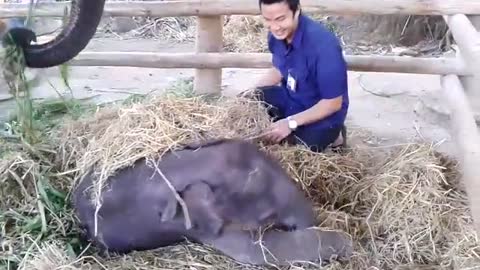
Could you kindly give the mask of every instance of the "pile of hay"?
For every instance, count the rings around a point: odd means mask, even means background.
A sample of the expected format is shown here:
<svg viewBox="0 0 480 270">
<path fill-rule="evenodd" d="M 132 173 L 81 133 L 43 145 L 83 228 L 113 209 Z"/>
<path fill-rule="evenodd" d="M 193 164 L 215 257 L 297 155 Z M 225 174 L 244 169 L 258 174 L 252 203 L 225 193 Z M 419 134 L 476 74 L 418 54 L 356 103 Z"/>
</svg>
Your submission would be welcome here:
<svg viewBox="0 0 480 270">
<path fill-rule="evenodd" d="M 157 158 L 167 151 L 174 150 L 187 144 L 220 137 L 238 137 L 248 139 L 260 135 L 268 126 L 270 122 L 268 118 L 261 118 L 257 116 L 266 115 L 266 108 L 258 102 L 246 99 L 229 99 L 221 97 L 212 99 L 200 96 L 179 98 L 175 95 L 169 94 L 150 98 L 148 103 L 134 103 L 130 106 L 113 108 L 101 112 L 92 118 L 74 123 L 62 131 L 63 135 L 62 150 L 77 162 L 80 175 L 86 174 L 93 164 L 99 177 L 94 189 L 94 200 L 98 202 L 105 179 L 118 169 L 132 164 L 141 157 Z"/>
<path fill-rule="evenodd" d="M 429 266 L 436 269 L 457 269 L 480 265 L 478 241 L 474 232 L 463 187 L 459 185 L 455 164 L 438 154 L 428 145 L 411 144 L 401 146 L 377 148 L 353 148 L 344 155 L 327 153 L 315 154 L 300 146 L 290 147 L 283 145 L 259 146 L 279 160 L 308 196 L 314 200 L 320 227 L 341 229 L 351 234 L 355 242 L 355 255 L 347 265 L 335 263 L 325 269 L 396 269 L 401 266 Z M 255 137 L 271 123 L 262 105 L 257 102 L 239 98 L 206 99 L 198 97 L 179 98 L 174 96 L 163 96 L 138 103 L 101 110 L 93 115 L 67 125 L 52 136 L 60 136 L 51 143 L 57 146 L 57 156 L 50 159 L 57 170 L 50 182 L 66 193 L 68 189 L 58 184 L 57 179 L 71 180 L 91 164 L 97 164 L 105 176 L 117 169 L 132 163 L 137 157 L 154 155 L 192 141 L 217 137 Z M 146 252 L 137 252 L 124 256 L 102 258 L 91 252 L 73 256 L 72 249 L 79 253 L 80 247 L 71 248 L 78 242 L 68 240 L 74 233 L 64 233 L 65 228 L 77 228 L 69 212 L 63 208 L 56 218 L 46 212 L 39 218 L 38 224 L 44 224 L 50 233 L 43 244 L 27 244 L 29 231 L 7 231 L 9 243 L 15 243 L 12 248 L 30 248 L 23 261 L 21 269 L 44 269 L 40 265 L 59 266 L 69 265 L 71 269 L 181 269 L 193 266 L 198 269 L 251 269 L 207 247 L 189 243 Z M 13 186 L 25 175 L 31 174 L 26 164 L 36 164 L 35 160 L 21 162 L 17 158 L 3 164 L 13 171 L 18 171 L 17 178 L 8 173 L 0 174 L 0 183 L 8 182 Z M 35 199 L 16 204 L 13 194 L 8 202 L 2 198 L 2 208 L 22 209 L 23 213 L 37 213 L 33 209 L 38 209 Z M 35 186 L 25 189 L 27 194 L 39 194 Z M 304 269 L 319 268 L 315 265 L 297 264 Z M 20 194 L 15 194 L 16 198 L 25 198 Z M 35 168 L 47 167 L 44 163 Z M 10 210 L 10 219 L 15 218 Z"/>
</svg>

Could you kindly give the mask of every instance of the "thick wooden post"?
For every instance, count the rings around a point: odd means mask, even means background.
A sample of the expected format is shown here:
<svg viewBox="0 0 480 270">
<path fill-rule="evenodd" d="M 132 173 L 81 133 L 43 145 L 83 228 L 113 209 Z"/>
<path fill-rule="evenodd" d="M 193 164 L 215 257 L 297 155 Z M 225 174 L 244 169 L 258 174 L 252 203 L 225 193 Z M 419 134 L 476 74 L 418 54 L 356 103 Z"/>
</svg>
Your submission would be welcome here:
<svg viewBox="0 0 480 270">
<path fill-rule="evenodd" d="M 196 52 L 221 52 L 223 47 L 223 16 L 202 16 L 197 18 Z M 194 91 L 197 94 L 215 94 L 221 92 L 222 74 L 222 69 L 212 69 L 203 68 L 195 70 Z"/>
<path fill-rule="evenodd" d="M 480 104 L 480 34 L 468 17 L 462 14 L 444 17 L 460 50 L 457 55 L 457 59 L 463 61 L 472 74 L 461 79 L 455 75 L 442 76 L 442 86 L 446 99 L 449 103 L 451 111 L 453 137 L 455 138 L 457 146 L 459 150 L 459 159 L 462 170 L 462 181 L 466 189 L 476 232 L 480 235 L 480 196 L 477 195 L 480 190 L 480 149 L 480 134 L 475 119 L 475 111 L 478 111 Z"/>
<path fill-rule="evenodd" d="M 480 134 L 477 127 L 471 107 L 471 103 L 464 90 L 458 76 L 454 75 L 441 76 L 441 82 L 444 95 L 451 109 L 451 117 L 452 133 L 459 151 L 459 158 L 462 174 L 462 178 L 467 194 L 476 232 L 480 235 L 480 196 L 477 196 L 480 192 Z"/>
<path fill-rule="evenodd" d="M 459 77 L 465 91 L 469 100 L 475 115 L 480 116 L 480 34 L 478 31 L 480 27 L 480 20 L 478 17 L 471 20 L 466 16 L 462 14 L 450 16 L 444 16 L 445 19 L 459 48 L 459 52 L 457 52 L 457 59 L 463 62 L 471 72 L 472 75 Z M 474 23 L 477 24 L 475 28 Z"/>
<path fill-rule="evenodd" d="M 477 70 L 473 70 L 474 76 L 460 76 L 459 78 L 468 96 L 471 101 L 471 105 L 476 119 L 480 119 L 480 69 L 475 69 Z M 480 30 L 480 16 L 468 16 L 472 24 L 475 28 L 478 33 Z"/>
</svg>

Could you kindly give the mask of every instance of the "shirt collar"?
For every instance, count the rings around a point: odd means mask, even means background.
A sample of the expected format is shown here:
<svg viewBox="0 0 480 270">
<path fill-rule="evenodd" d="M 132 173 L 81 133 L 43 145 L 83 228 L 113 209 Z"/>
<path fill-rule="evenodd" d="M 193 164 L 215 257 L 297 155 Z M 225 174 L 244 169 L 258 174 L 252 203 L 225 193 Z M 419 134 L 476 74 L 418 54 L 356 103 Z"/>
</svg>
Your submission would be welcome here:
<svg viewBox="0 0 480 270">
<path fill-rule="evenodd" d="M 296 49 L 300 49 L 301 47 L 301 43 L 302 39 L 305 29 L 305 21 L 306 19 L 302 13 L 301 12 L 298 19 L 298 23 L 297 28 L 295 31 L 294 36 L 292 40 L 292 46 Z"/>
</svg>

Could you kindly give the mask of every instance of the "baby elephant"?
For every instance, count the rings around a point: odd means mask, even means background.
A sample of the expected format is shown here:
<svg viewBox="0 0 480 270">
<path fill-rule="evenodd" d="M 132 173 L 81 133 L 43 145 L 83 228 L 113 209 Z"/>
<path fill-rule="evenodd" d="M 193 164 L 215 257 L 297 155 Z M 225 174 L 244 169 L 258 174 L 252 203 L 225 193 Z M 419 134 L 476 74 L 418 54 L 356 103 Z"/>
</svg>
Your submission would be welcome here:
<svg viewBox="0 0 480 270">
<path fill-rule="evenodd" d="M 278 163 L 261 151 L 253 144 L 239 140 L 222 139 L 164 154 L 161 159 L 149 165 L 145 159 L 141 159 L 132 166 L 120 170 L 108 179 L 101 197 L 101 206 L 95 219 L 96 209 L 87 192 L 92 183 L 94 175 L 91 170 L 74 190 L 74 207 L 88 238 L 102 250 L 124 253 L 134 250 L 147 250 L 181 242 L 186 238 L 199 243 L 211 244 L 228 255 L 241 260 L 242 256 L 246 256 L 244 248 L 254 244 L 247 231 L 240 229 L 244 224 L 254 230 L 273 222 L 275 226 L 298 230 L 296 232 L 280 231 L 267 233 L 268 243 L 274 248 L 303 248 L 304 241 L 291 242 L 295 237 L 310 238 L 317 235 L 306 229 L 314 225 L 315 220 L 311 203 L 297 187 Z M 258 250 L 254 248 L 248 256 L 256 258 L 250 263 L 259 263 Z M 318 257 L 317 251 L 311 251 L 303 255 L 299 253 L 299 260 L 312 258 L 312 252 Z M 322 249 L 315 237 L 308 244 L 315 250 Z M 185 218 L 187 213 L 193 224 L 192 228 L 185 228 Z M 345 238 L 335 236 L 333 242 L 343 243 Z M 187 212 L 180 207 L 179 201 L 183 201 Z M 340 249 L 333 249 L 333 253 L 341 253 Z M 233 244 L 235 240 L 239 240 L 239 246 Z"/>
<path fill-rule="evenodd" d="M 86 193 L 94 180 L 92 171 L 85 176 L 74 193 L 74 202 L 77 213 L 91 239 L 96 239 L 94 227 L 98 229 L 98 240 L 108 249 L 128 251 L 135 249 L 152 248 L 173 243 L 185 236 L 190 228 L 176 226 L 179 217 L 183 219 L 183 213 L 180 209 L 177 197 L 188 191 L 190 200 L 200 200 L 205 197 L 206 204 L 198 203 L 188 212 L 193 224 L 197 226 L 195 232 L 201 232 L 207 235 L 220 235 L 225 224 L 239 224 L 254 229 L 271 224 L 278 227 L 285 227 L 291 230 L 307 228 L 314 225 L 315 220 L 311 203 L 297 187 L 278 163 L 261 151 L 253 144 L 239 140 L 222 139 L 194 147 L 190 146 L 185 149 L 164 154 L 160 160 L 150 165 L 144 159 L 140 159 L 132 166 L 121 169 L 108 179 L 102 195 L 102 204 L 98 213 L 98 218 L 94 219 L 95 209 Z M 203 183 L 201 187 L 189 192 L 189 187 Z M 134 235 L 145 235 L 145 244 Z M 150 233 L 157 234 L 160 238 L 150 237 Z M 174 187 L 175 193 L 168 186 L 167 181 Z M 130 238 L 121 240 L 118 244 L 119 237 Z M 129 240 L 128 245 L 122 242 Z"/>
</svg>

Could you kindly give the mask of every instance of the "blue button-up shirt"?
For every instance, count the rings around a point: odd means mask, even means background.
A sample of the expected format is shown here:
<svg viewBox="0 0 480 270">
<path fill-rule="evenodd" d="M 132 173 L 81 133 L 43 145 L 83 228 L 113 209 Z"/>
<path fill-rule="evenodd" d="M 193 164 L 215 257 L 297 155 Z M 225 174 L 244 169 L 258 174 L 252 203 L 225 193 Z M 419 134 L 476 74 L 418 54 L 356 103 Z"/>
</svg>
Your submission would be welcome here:
<svg viewBox="0 0 480 270">
<path fill-rule="evenodd" d="M 282 86 L 287 89 L 288 103 L 286 114 L 292 115 L 310 108 L 322 99 L 330 99 L 343 96 L 343 101 L 341 110 L 314 124 L 313 126 L 324 127 L 341 124 L 345 121 L 349 104 L 348 94 L 347 65 L 344 59 L 342 49 L 336 36 L 319 22 L 317 22 L 306 16 L 301 14 L 299 17 L 299 23 L 294 35 L 292 42 L 288 45 L 284 40 L 278 40 L 269 33 L 268 36 L 268 46 L 272 56 L 273 65 L 282 73 Z"/>
</svg>

